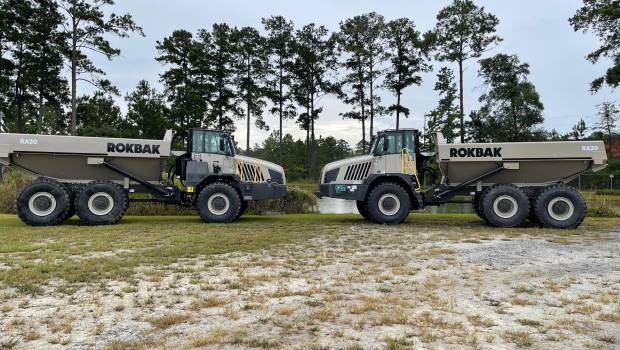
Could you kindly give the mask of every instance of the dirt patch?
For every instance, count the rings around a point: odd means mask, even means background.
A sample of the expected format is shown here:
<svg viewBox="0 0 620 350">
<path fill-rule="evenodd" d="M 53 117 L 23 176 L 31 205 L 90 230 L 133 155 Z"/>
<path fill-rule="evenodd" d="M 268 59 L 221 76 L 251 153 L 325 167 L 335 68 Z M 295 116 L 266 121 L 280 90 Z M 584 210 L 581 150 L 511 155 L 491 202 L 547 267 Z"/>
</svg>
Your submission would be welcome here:
<svg viewBox="0 0 620 350">
<path fill-rule="evenodd" d="M 338 235 L 326 236 L 255 253 L 237 253 L 197 257 L 166 266 L 142 266 L 131 281 L 112 280 L 88 285 L 68 285 L 58 282 L 44 286 L 42 294 L 31 296 L 8 289 L 0 292 L 0 347 L 30 348 L 151 348 L 155 347 L 216 348 L 348 348 L 354 349 L 397 348 L 501 348 L 532 347 L 550 349 L 577 348 L 612 348 L 620 345 L 620 236 L 618 232 L 590 235 L 583 229 L 570 235 L 538 230 L 531 236 L 522 232 L 481 229 L 480 233 L 456 227 L 449 232 L 412 225 L 393 227 L 351 225 Z"/>
</svg>

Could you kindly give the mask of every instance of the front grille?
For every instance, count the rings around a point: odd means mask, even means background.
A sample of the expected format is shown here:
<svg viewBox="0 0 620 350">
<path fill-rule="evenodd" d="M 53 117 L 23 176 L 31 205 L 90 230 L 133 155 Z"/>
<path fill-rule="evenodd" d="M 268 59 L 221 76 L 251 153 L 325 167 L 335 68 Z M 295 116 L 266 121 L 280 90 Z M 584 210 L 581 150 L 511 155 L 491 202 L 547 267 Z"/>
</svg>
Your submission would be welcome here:
<svg viewBox="0 0 620 350">
<path fill-rule="evenodd" d="M 270 169 L 268 169 L 268 170 L 270 177 L 272 183 L 283 184 L 284 182 L 283 178 L 283 174 L 277 171 Z"/>
<path fill-rule="evenodd" d="M 361 163 L 355 164 L 348 166 L 344 178 L 345 181 L 357 181 L 364 180 L 367 176 L 370 170 L 371 166 L 371 162 Z"/>
<path fill-rule="evenodd" d="M 238 162 L 237 165 L 237 174 L 241 177 L 242 181 L 259 182 L 264 182 L 265 180 L 262 172 L 260 168 L 261 167 L 251 164 Z"/>
<path fill-rule="evenodd" d="M 339 173 L 340 168 L 336 168 L 326 172 L 324 176 L 324 180 L 323 182 L 327 184 L 332 182 L 336 181 L 337 178 Z"/>
</svg>

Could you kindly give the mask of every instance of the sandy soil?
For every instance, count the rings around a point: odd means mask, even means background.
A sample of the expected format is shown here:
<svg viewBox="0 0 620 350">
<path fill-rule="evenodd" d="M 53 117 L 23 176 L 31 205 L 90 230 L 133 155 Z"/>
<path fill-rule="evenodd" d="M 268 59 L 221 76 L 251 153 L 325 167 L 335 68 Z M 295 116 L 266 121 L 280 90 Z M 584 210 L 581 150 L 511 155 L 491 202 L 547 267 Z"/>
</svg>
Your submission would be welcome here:
<svg viewBox="0 0 620 350">
<path fill-rule="evenodd" d="M 131 282 L 103 281 L 96 285 L 69 287 L 53 283 L 39 296 L 22 295 L 12 290 L 0 291 L 0 348 L 62 348 L 79 349 L 102 348 L 309 348 L 313 349 L 500 348 L 530 347 L 544 349 L 588 348 L 620 348 L 620 229 L 592 238 L 584 230 L 568 236 L 540 231 L 533 235 L 508 232 L 492 235 L 460 232 L 459 226 L 448 232 L 412 226 L 388 227 L 353 225 L 336 237 L 329 236 L 250 254 L 227 254 L 189 259 L 170 266 L 146 267 Z"/>
</svg>

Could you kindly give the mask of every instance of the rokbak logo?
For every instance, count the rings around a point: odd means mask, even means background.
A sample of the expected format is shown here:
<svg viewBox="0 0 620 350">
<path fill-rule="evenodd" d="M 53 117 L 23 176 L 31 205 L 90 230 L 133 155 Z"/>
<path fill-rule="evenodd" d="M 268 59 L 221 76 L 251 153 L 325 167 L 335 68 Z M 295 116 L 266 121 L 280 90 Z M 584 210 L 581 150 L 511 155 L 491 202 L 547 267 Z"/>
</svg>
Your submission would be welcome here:
<svg viewBox="0 0 620 350">
<path fill-rule="evenodd" d="M 112 143 L 107 143 L 107 151 L 114 153 L 127 153 L 150 154 L 160 154 L 159 149 L 160 145 L 139 144 L 119 143 L 116 144 Z"/>
<path fill-rule="evenodd" d="M 501 153 L 502 147 L 493 148 L 487 147 L 489 148 L 477 148 L 471 147 L 473 148 L 450 148 L 450 157 L 459 157 L 463 158 L 468 157 L 485 157 L 500 158 L 502 157 Z"/>
</svg>

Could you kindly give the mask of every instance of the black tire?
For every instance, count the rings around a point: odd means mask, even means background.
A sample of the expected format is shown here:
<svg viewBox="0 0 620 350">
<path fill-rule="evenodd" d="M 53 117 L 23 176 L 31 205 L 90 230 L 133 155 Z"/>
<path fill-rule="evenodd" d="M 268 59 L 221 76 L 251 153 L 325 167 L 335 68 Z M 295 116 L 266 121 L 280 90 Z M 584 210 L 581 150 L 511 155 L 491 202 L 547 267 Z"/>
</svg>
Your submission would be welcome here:
<svg viewBox="0 0 620 350">
<path fill-rule="evenodd" d="M 395 224 L 402 223 L 408 217 L 411 206 L 411 199 L 407 191 L 401 186 L 395 183 L 387 182 L 378 185 L 371 190 L 367 197 L 366 204 L 367 212 L 369 217 L 373 222 L 383 224 Z"/>
<path fill-rule="evenodd" d="M 70 184 L 63 184 L 69 196 L 69 209 L 63 221 L 65 221 L 71 218 L 76 215 L 77 211 L 76 210 L 75 203 L 76 193 L 79 192 L 80 188 L 76 185 Z"/>
<path fill-rule="evenodd" d="M 128 203 L 128 197 L 127 193 L 120 185 L 107 181 L 95 181 L 87 185 L 76 194 L 75 204 L 78 215 L 83 222 L 90 225 L 111 225 L 116 223 L 121 220 L 125 213 Z"/>
<path fill-rule="evenodd" d="M 225 183 L 213 183 L 203 189 L 198 196 L 196 203 L 197 210 L 202 219 L 206 222 L 223 223 L 229 223 L 234 221 L 238 218 L 241 211 L 242 204 L 242 200 L 237 190 L 231 186 Z"/>
<path fill-rule="evenodd" d="M 369 216 L 367 208 L 366 203 L 365 201 L 356 201 L 356 203 L 357 209 L 361 216 L 367 220 L 371 220 L 370 216 Z"/>
<path fill-rule="evenodd" d="M 248 201 L 241 200 L 241 206 L 238 214 L 234 221 L 238 220 L 242 215 L 244 215 L 248 207 Z"/>
<path fill-rule="evenodd" d="M 547 186 L 536 198 L 534 204 L 534 210 L 537 220 L 542 226 L 546 227 L 562 229 L 570 229 L 578 227 L 583 221 L 586 215 L 587 209 L 587 203 L 581 194 L 575 188 L 562 184 Z"/>
<path fill-rule="evenodd" d="M 492 226 L 501 227 L 515 227 L 520 225 L 527 219 L 530 209 L 530 203 L 529 199 L 523 190 L 511 184 L 498 184 L 484 191 L 480 200 L 480 209 L 486 222 Z"/>
<path fill-rule="evenodd" d="M 56 181 L 46 178 L 38 178 L 21 189 L 16 198 L 15 207 L 18 217 L 26 224 L 32 226 L 48 226 L 57 225 L 63 222 L 69 210 L 70 206 L 69 202 L 70 198 L 64 186 Z"/>
</svg>

